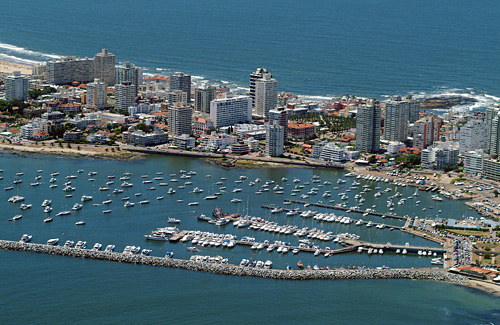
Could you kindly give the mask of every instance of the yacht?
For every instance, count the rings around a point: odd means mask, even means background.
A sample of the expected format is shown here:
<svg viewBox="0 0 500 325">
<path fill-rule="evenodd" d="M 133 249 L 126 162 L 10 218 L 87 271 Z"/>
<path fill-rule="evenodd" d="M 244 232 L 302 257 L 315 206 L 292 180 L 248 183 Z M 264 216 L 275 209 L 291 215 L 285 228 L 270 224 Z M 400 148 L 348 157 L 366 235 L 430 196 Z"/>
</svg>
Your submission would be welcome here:
<svg viewBox="0 0 500 325">
<path fill-rule="evenodd" d="M 75 244 L 74 241 L 68 240 L 67 240 L 64 245 L 64 247 L 72 248 L 74 245 Z"/>
<path fill-rule="evenodd" d="M 199 205 L 199 202 L 192 202 L 188 203 L 188 206 L 195 206 Z"/>
<path fill-rule="evenodd" d="M 48 217 L 43 220 L 45 221 L 43 222 L 48 223 L 53 221 L 53 218 L 52 217 Z"/>
<path fill-rule="evenodd" d="M 237 198 L 234 198 L 229 202 L 234 203 L 238 203 L 242 202 L 242 200 Z"/>
<path fill-rule="evenodd" d="M 98 243 L 95 243 L 92 249 L 93 250 L 98 251 L 102 248 L 102 244 Z"/>
<path fill-rule="evenodd" d="M 142 205 L 145 204 L 149 204 L 150 202 L 150 200 L 143 200 L 138 203 Z"/>
<path fill-rule="evenodd" d="M 71 214 L 71 211 L 62 211 L 58 213 L 57 212 L 56 216 L 63 216 Z"/>
<path fill-rule="evenodd" d="M 21 237 L 21 241 L 26 243 L 30 241 L 32 239 L 32 235 L 25 234 Z"/>
<path fill-rule="evenodd" d="M 112 203 L 112 201 L 113 200 L 109 199 L 102 202 L 103 205 L 107 205 Z"/>
<path fill-rule="evenodd" d="M 214 200 L 218 198 L 218 197 L 214 195 L 215 196 L 208 196 L 203 199 L 207 200 Z"/>
<path fill-rule="evenodd" d="M 81 220 L 77 222 L 76 221 L 75 225 L 85 225 L 86 224 L 85 221 Z"/>
<path fill-rule="evenodd" d="M 20 215 L 16 215 L 11 219 L 14 220 L 19 220 L 24 216 Z"/>
<path fill-rule="evenodd" d="M 168 221 L 166 222 L 171 223 L 175 223 L 177 224 L 181 222 L 181 220 L 179 219 L 172 218 L 168 218 Z"/>
<path fill-rule="evenodd" d="M 47 241 L 47 245 L 57 245 L 57 244 L 59 240 L 59 238 L 53 238 L 55 239 L 50 239 Z"/>
<path fill-rule="evenodd" d="M 134 184 L 124 181 L 121 185 L 121 187 L 126 188 L 132 187 L 133 185 Z"/>
<path fill-rule="evenodd" d="M 105 252 L 113 252 L 115 248 L 115 245 L 107 245 L 105 249 Z"/>
<path fill-rule="evenodd" d="M 193 193 L 203 193 L 203 189 L 201 189 L 197 187 L 196 186 L 193 190 Z"/>
<path fill-rule="evenodd" d="M 82 209 L 83 205 L 78 203 L 75 203 L 73 207 L 72 206 L 72 210 L 76 211 Z"/>
<path fill-rule="evenodd" d="M 135 204 L 129 201 L 128 201 L 124 204 L 124 207 L 128 208 L 126 207 L 131 207 L 135 206 Z"/>
<path fill-rule="evenodd" d="M 44 207 L 50 206 L 52 204 L 52 200 L 44 200 L 41 206 Z"/>
<path fill-rule="evenodd" d="M 279 213 L 283 212 L 283 209 L 280 207 L 276 207 L 272 209 L 271 212 L 272 213 Z"/>
<path fill-rule="evenodd" d="M 175 194 L 176 191 L 171 188 L 169 188 L 169 191 L 168 189 L 167 194 Z"/>
<path fill-rule="evenodd" d="M 75 248 L 81 249 L 85 249 L 86 247 L 86 241 L 78 241 L 75 246 Z"/>
</svg>

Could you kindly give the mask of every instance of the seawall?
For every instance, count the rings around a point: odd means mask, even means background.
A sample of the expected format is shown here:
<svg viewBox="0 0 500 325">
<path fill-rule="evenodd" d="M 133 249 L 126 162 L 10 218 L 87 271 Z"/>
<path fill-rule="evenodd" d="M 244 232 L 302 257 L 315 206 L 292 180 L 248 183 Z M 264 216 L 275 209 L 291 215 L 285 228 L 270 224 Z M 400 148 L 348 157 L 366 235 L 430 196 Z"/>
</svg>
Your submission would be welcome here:
<svg viewBox="0 0 500 325">
<path fill-rule="evenodd" d="M 275 279 L 298 280 L 329 279 L 404 279 L 427 280 L 441 281 L 455 283 L 463 283 L 469 280 L 465 277 L 460 275 L 449 273 L 443 270 L 407 269 L 394 269 L 336 270 L 283 270 L 252 268 L 223 264 L 202 263 L 186 260 L 165 258 L 161 257 L 137 255 L 81 249 L 32 243 L 28 243 L 0 240 L 0 249 L 18 251 L 42 253 L 56 255 L 103 260 L 116 262 L 149 265 L 153 266 L 185 269 L 189 270 L 236 276 L 249 276 Z"/>
</svg>

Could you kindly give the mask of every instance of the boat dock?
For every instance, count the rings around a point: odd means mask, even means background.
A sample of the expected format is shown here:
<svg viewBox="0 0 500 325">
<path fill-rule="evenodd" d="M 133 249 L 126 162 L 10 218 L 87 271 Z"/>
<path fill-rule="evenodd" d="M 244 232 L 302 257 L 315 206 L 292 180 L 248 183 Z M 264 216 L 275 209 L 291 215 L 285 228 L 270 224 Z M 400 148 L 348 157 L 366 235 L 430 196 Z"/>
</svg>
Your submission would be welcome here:
<svg viewBox="0 0 500 325">
<path fill-rule="evenodd" d="M 368 212 L 369 211 L 355 209 L 347 208 L 341 206 L 333 205 L 322 203 L 317 203 L 311 202 L 292 199 L 284 199 L 284 201 L 288 201 L 294 203 L 313 206 L 331 209 L 346 211 L 350 210 L 349 211 L 362 214 L 367 213 L 367 212 L 371 215 L 375 216 L 379 216 L 383 218 L 389 218 L 401 220 L 406 220 L 407 218 L 403 216 L 398 216 L 390 214 L 375 212 Z"/>
</svg>

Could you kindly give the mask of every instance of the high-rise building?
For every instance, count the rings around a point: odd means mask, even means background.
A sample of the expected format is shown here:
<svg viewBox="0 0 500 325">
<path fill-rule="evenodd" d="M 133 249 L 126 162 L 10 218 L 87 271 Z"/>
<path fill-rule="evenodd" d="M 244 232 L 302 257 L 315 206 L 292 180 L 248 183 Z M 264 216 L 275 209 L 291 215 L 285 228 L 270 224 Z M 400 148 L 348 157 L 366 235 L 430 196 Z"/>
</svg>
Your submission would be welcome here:
<svg viewBox="0 0 500 325">
<path fill-rule="evenodd" d="M 184 73 L 180 72 L 175 72 L 170 78 L 170 90 L 181 90 L 187 94 L 187 101 L 190 102 L 191 94 L 191 76 L 189 75 L 185 75 Z"/>
<path fill-rule="evenodd" d="M 94 60 L 87 58 L 77 58 L 74 56 L 70 56 L 47 62 L 47 81 L 52 84 L 61 85 L 71 84 L 72 82 L 87 83 L 93 81 L 94 77 Z"/>
<path fill-rule="evenodd" d="M 283 108 L 277 108 L 279 109 L 274 109 L 269 111 L 269 124 L 273 124 L 273 121 L 277 121 L 279 125 L 283 126 L 284 128 L 284 141 L 285 143 L 288 137 L 288 116 L 286 110 Z"/>
<path fill-rule="evenodd" d="M 486 151 L 488 148 L 488 137 L 489 139 L 488 129 L 484 121 L 480 120 L 471 120 L 465 125 L 460 128 L 460 132 L 459 151 L 461 155 L 463 155 L 471 151 L 477 150 L 481 149 Z"/>
<path fill-rule="evenodd" d="M 492 150 L 492 146 L 494 143 L 495 147 L 498 147 L 497 141 L 498 135 L 497 133 L 498 129 L 497 125 L 495 127 L 495 132 L 493 132 L 493 120 L 498 117 L 498 115 L 500 111 L 500 103 L 496 103 L 494 106 L 487 108 L 486 113 L 486 126 L 488 134 L 488 151 L 491 155 Z M 494 123 L 498 125 L 498 120 Z M 493 137 L 494 139 L 491 138 Z"/>
<path fill-rule="evenodd" d="M 210 119 L 214 122 L 214 127 L 218 128 L 226 126 L 231 126 L 238 123 L 246 123 L 251 121 L 252 117 L 252 99 L 247 96 L 232 97 L 229 95 L 225 98 L 212 100 L 210 104 Z"/>
<path fill-rule="evenodd" d="M 178 104 L 182 105 L 186 105 L 187 103 L 187 95 L 184 91 L 180 90 L 174 90 L 167 93 L 167 95 L 168 103 L 171 105 L 178 105 Z"/>
<path fill-rule="evenodd" d="M 250 97 L 252 100 L 252 109 L 254 112 L 255 108 L 255 103 L 256 99 L 255 95 L 256 91 L 256 81 L 261 79 L 265 77 L 263 76 L 268 74 L 269 78 L 272 78 L 272 74 L 269 73 L 266 68 L 258 68 L 255 72 L 250 74 Z"/>
<path fill-rule="evenodd" d="M 384 129 L 384 139 L 389 141 L 393 141 L 406 142 L 408 135 L 409 107 L 409 103 L 406 101 L 401 101 L 401 98 L 398 96 L 394 96 L 390 101 L 386 102 L 385 110 Z"/>
<path fill-rule="evenodd" d="M 168 124 L 169 132 L 171 136 L 180 136 L 185 134 L 191 135 L 192 129 L 192 109 L 187 106 L 179 106 L 175 107 L 170 107 L 168 110 Z"/>
<path fill-rule="evenodd" d="M 123 62 L 121 66 L 115 67 L 115 84 L 118 84 L 127 81 L 131 82 L 135 87 L 135 96 L 137 96 L 139 86 L 143 84 L 144 80 L 143 75 L 143 70 L 139 67 L 137 67 L 133 64 L 129 62 Z"/>
<path fill-rule="evenodd" d="M 265 155 L 272 157 L 278 157 L 283 155 L 284 149 L 284 144 L 283 140 L 284 136 L 284 128 L 280 125 L 279 125 L 277 121 L 273 121 L 271 125 L 266 126 L 266 140 Z"/>
<path fill-rule="evenodd" d="M 412 95 L 406 95 L 405 97 L 405 101 L 408 102 L 409 112 L 409 123 L 414 123 L 418 120 L 420 119 L 420 101 L 413 99 Z"/>
<path fill-rule="evenodd" d="M 360 105 L 357 110 L 356 146 L 356 150 L 364 152 L 378 152 L 380 149 L 380 138 L 381 116 L 381 110 L 380 106 L 375 104 L 374 99 L 368 99 L 365 105 Z"/>
<path fill-rule="evenodd" d="M 440 130 L 442 124 L 442 120 L 432 115 L 427 115 L 416 121 L 413 126 L 413 147 L 421 149 L 424 149 L 433 144 L 434 142 L 439 140 Z"/>
<path fill-rule="evenodd" d="M 108 85 L 115 85 L 115 55 L 111 53 L 108 53 L 107 49 L 102 49 L 102 53 L 97 53 L 94 57 L 94 78 L 98 78 L 102 82 Z"/>
<path fill-rule="evenodd" d="M 253 113 L 257 116 L 266 118 L 267 120 L 269 117 L 269 111 L 276 108 L 277 98 L 277 81 L 273 79 L 271 74 L 267 73 L 268 74 L 263 74 L 262 78 L 255 80 L 255 96 L 254 109 Z"/>
<path fill-rule="evenodd" d="M 135 103 L 135 85 L 128 81 L 122 83 L 115 86 L 115 99 L 116 97 L 115 108 L 118 110 L 126 110 Z"/>
<path fill-rule="evenodd" d="M 28 77 L 22 76 L 19 71 L 14 71 L 12 75 L 5 78 L 5 96 L 8 101 L 15 98 L 25 100 L 28 98 L 29 81 Z"/>
<path fill-rule="evenodd" d="M 194 98 L 194 109 L 203 113 L 208 114 L 210 113 L 210 102 L 215 99 L 216 99 L 216 88 L 208 84 L 202 87 L 195 89 Z"/>
<path fill-rule="evenodd" d="M 99 79 L 95 78 L 93 83 L 88 83 L 87 86 L 88 103 L 90 106 L 99 107 L 106 105 L 107 101 L 107 88 L 106 84 L 102 82 Z"/>
</svg>

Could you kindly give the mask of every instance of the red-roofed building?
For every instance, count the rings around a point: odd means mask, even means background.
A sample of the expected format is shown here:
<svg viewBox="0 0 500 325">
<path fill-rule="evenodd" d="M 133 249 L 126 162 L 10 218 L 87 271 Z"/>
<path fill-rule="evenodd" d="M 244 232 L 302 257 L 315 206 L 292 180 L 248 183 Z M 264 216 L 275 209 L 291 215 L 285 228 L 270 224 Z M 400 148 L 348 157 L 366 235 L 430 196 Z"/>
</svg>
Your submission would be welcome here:
<svg viewBox="0 0 500 325">
<path fill-rule="evenodd" d="M 304 152 L 309 154 L 312 153 L 313 147 L 312 145 L 308 144 L 303 144 L 302 147 L 302 149 Z"/>
<path fill-rule="evenodd" d="M 289 137 L 296 138 L 302 138 L 306 136 L 312 135 L 316 133 L 316 126 L 313 124 L 309 123 L 289 122 L 288 125 L 288 133 Z"/>
<path fill-rule="evenodd" d="M 403 148 L 399 150 L 399 155 L 401 156 L 405 156 L 410 154 L 414 154 L 419 155 L 421 154 L 421 150 L 417 148 Z"/>
</svg>

